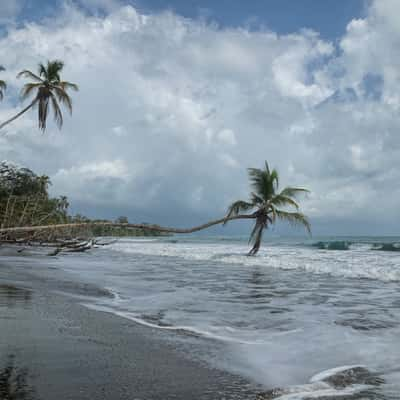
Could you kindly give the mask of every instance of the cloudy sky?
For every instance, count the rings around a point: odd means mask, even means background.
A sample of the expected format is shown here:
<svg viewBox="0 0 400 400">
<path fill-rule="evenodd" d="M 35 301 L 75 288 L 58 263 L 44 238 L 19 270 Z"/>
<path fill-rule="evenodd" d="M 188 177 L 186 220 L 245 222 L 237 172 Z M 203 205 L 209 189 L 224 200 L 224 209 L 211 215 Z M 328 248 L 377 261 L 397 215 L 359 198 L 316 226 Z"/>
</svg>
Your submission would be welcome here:
<svg viewBox="0 0 400 400">
<path fill-rule="evenodd" d="M 264 159 L 279 170 L 282 184 L 306 186 L 313 192 L 304 202 L 304 210 L 310 217 L 316 234 L 400 234 L 400 169 L 400 2 L 396 0 L 254 1 L 224 0 L 141 0 L 133 2 L 114 0 L 2 0 L 0 6 L 0 60 L 6 69 L 0 76 L 10 84 L 5 99 L 0 105 L 0 120 L 4 120 L 23 107 L 17 97 L 23 81 L 16 79 L 16 73 L 25 68 L 34 70 L 40 61 L 59 58 L 65 61 L 64 78 L 80 85 L 80 93 L 73 93 L 74 111 L 72 118 L 67 115 L 61 133 L 52 123 L 44 136 L 38 131 L 35 112 L 27 114 L 8 127 L 0 137 L 0 157 L 49 175 L 53 183 L 52 193 L 69 195 L 73 211 L 99 217 L 129 216 L 131 221 L 167 223 L 182 226 L 222 215 L 231 201 L 248 196 L 247 167 L 262 167 Z"/>
</svg>

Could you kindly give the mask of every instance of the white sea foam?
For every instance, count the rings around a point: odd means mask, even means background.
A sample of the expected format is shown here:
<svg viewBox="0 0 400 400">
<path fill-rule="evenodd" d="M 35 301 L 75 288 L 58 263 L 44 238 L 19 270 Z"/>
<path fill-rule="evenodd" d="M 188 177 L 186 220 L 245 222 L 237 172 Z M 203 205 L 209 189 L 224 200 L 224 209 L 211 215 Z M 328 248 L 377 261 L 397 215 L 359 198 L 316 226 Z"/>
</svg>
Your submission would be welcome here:
<svg viewBox="0 0 400 400">
<path fill-rule="evenodd" d="M 128 319 L 137 323 L 141 325 L 156 329 L 170 331 L 180 332 L 185 333 L 191 335 L 199 336 L 224 342 L 248 345 L 258 345 L 265 344 L 265 341 L 249 341 L 237 339 L 227 336 L 216 334 L 209 331 L 199 329 L 195 327 L 189 326 L 164 326 L 149 322 L 143 319 L 136 316 L 129 312 L 125 312 L 116 310 L 110 307 L 97 305 L 96 304 L 84 303 L 83 305 L 88 308 L 93 310 L 105 312 L 109 313 Z M 232 330 L 228 328 L 230 327 L 226 327 L 227 330 Z M 287 332 L 283 333 L 287 335 Z"/>
</svg>

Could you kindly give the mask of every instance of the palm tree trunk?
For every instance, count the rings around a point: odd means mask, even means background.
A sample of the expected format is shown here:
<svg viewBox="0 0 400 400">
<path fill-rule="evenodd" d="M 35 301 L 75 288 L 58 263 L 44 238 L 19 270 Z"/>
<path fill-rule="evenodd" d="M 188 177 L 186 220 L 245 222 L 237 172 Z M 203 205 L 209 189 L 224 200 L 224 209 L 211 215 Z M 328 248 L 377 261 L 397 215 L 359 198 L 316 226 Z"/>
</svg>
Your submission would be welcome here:
<svg viewBox="0 0 400 400">
<path fill-rule="evenodd" d="M 6 121 L 0 124 L 0 130 L 5 126 L 12 122 L 18 118 L 34 106 L 38 100 L 36 97 L 29 105 L 13 117 Z"/>
<path fill-rule="evenodd" d="M 258 214 L 257 215 L 256 229 L 258 225 L 258 230 L 254 239 L 254 244 L 252 248 L 247 255 L 251 256 L 255 256 L 258 252 L 260 248 L 261 244 L 262 237 L 264 229 L 266 229 L 268 220 L 268 215 Z"/>
<path fill-rule="evenodd" d="M 256 218 L 256 214 L 250 214 L 246 215 L 242 214 L 237 216 L 226 217 L 208 222 L 204 224 L 190 228 L 176 228 L 159 226 L 159 225 L 123 223 L 105 222 L 88 222 L 64 224 L 23 227 L 1 228 L 0 233 L 19 233 L 39 231 L 49 231 L 61 229 L 101 226 L 106 227 L 120 227 L 140 229 L 148 230 L 166 233 L 188 234 L 206 229 L 212 226 L 224 223 L 231 220 L 248 219 L 252 219 Z"/>
</svg>

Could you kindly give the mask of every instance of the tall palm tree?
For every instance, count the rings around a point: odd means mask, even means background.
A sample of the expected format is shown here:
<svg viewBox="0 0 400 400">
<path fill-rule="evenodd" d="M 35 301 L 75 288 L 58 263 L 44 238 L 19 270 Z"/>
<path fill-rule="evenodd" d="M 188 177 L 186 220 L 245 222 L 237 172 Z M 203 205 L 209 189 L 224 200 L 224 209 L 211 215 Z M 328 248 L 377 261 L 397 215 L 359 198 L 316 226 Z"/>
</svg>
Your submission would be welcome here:
<svg viewBox="0 0 400 400">
<path fill-rule="evenodd" d="M 5 81 L 4 80 L 0 80 L 0 101 L 3 100 L 4 96 L 4 91 L 6 90 L 7 86 Z M 0 71 L 4 71 L 5 69 L 4 67 L 0 65 Z"/>
<path fill-rule="evenodd" d="M 60 103 L 67 107 L 68 111 L 72 114 L 72 101 L 67 92 L 68 89 L 79 90 L 76 84 L 61 80 L 60 74 L 64 66 L 62 61 L 56 60 L 54 61 L 48 61 L 47 65 L 39 64 L 38 75 L 28 70 L 21 71 L 17 76 L 18 78 L 23 77 L 32 79 L 34 81 L 24 85 L 21 94 L 22 101 L 26 99 L 32 95 L 34 95 L 32 102 L 20 112 L 8 120 L 0 124 L 0 129 L 7 125 L 19 117 L 32 108 L 38 106 L 38 117 L 39 129 L 45 132 L 49 108 L 52 107 L 55 121 L 60 129 L 63 124 L 63 117 L 60 106 Z"/>
<path fill-rule="evenodd" d="M 252 214 L 255 219 L 255 224 L 251 233 L 249 241 L 254 245 L 248 255 L 255 255 L 260 249 L 263 232 L 268 226 L 273 224 L 278 220 L 283 220 L 295 225 L 303 225 L 309 233 L 311 232 L 309 222 L 306 216 L 299 211 L 299 205 L 296 200 L 299 195 L 310 192 L 304 188 L 287 187 L 278 193 L 279 181 L 278 173 L 274 168 L 271 172 L 267 162 L 265 162 L 265 169 L 249 168 L 249 177 L 254 190 L 250 196 L 250 201 L 245 201 L 239 200 L 235 202 L 230 206 L 226 217 L 228 221 L 231 217 L 239 215 L 242 212 L 246 212 L 256 209 Z M 288 208 L 293 208 L 297 211 L 288 211 Z"/>
</svg>

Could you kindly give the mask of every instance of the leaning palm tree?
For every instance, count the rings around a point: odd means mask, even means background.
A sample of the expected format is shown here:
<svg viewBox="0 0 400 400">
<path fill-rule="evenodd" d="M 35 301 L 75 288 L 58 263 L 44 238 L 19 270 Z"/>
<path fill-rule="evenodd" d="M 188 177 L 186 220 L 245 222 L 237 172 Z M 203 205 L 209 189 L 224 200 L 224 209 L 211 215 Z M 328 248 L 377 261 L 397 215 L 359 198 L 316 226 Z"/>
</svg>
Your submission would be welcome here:
<svg viewBox="0 0 400 400">
<path fill-rule="evenodd" d="M 0 101 L 3 100 L 4 96 L 4 91 L 6 90 L 7 86 L 5 81 L 4 80 L 0 80 Z M 0 65 L 0 71 L 4 71 L 5 69 L 4 67 Z"/>
<path fill-rule="evenodd" d="M 306 216 L 299 211 L 299 205 L 296 200 L 299 195 L 310 192 L 304 188 L 287 187 L 278 193 L 279 181 L 279 177 L 275 168 L 271 171 L 266 161 L 264 169 L 249 168 L 249 177 L 254 190 L 251 194 L 250 201 L 244 201 L 240 200 L 235 202 L 229 207 L 226 218 L 228 222 L 231 217 L 238 215 L 242 212 L 246 212 L 256 209 L 251 215 L 255 217 L 255 222 L 249 241 L 253 246 L 248 255 L 255 255 L 260 249 L 263 232 L 268 226 L 273 224 L 278 220 L 283 220 L 295 225 L 303 225 L 310 234 L 310 225 Z M 297 211 L 288 211 L 288 208 L 293 208 Z"/>
<path fill-rule="evenodd" d="M 18 78 L 23 77 L 32 79 L 34 81 L 24 85 L 21 94 L 22 101 L 34 95 L 33 99 L 30 104 L 12 118 L 0 124 L 0 129 L 12 122 L 29 110 L 37 106 L 38 108 L 38 117 L 39 129 L 45 131 L 50 106 L 53 110 L 54 119 L 58 127 L 61 128 L 63 124 L 63 117 L 60 106 L 60 103 L 66 106 L 71 115 L 72 113 L 72 101 L 67 92 L 68 89 L 79 90 L 76 84 L 61 80 L 60 74 L 64 66 L 62 61 L 56 60 L 54 61 L 48 61 L 47 65 L 39 64 L 38 75 L 28 70 L 21 71 L 17 76 Z"/>
</svg>

